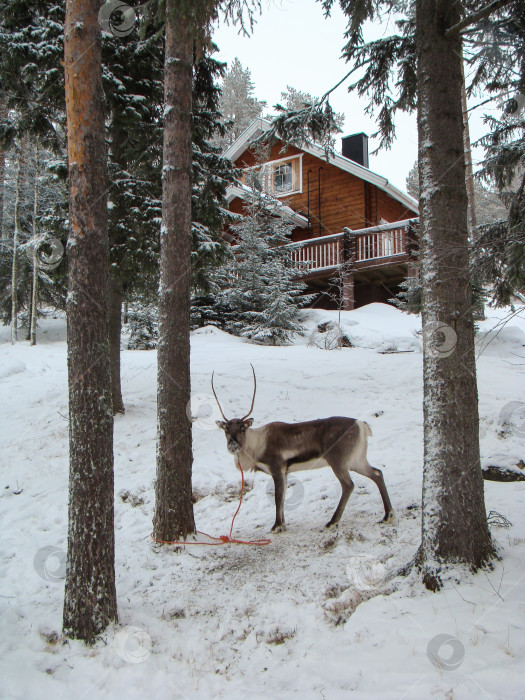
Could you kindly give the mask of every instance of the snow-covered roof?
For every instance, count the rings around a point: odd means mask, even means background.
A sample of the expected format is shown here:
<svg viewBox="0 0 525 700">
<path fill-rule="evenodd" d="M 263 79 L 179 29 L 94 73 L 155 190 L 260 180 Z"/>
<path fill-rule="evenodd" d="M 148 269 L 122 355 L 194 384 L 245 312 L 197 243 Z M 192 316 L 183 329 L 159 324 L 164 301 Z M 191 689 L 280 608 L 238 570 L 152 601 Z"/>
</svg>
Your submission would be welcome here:
<svg viewBox="0 0 525 700">
<path fill-rule="evenodd" d="M 337 167 L 357 177 L 374 185 L 402 204 L 415 212 L 419 212 L 417 201 L 391 184 L 388 179 L 339 154 L 328 157 L 328 162 Z M 231 146 L 222 154 L 234 162 L 243 152 L 249 148 L 253 140 L 270 129 L 271 125 L 269 121 L 262 118 L 256 118 Z M 310 142 L 300 147 L 303 151 L 321 159 L 327 160 L 324 149 Z"/>
<path fill-rule="evenodd" d="M 306 228 L 308 225 L 308 219 L 291 208 L 279 200 L 266 194 L 263 195 L 265 207 L 269 210 L 280 215 L 287 220 L 299 227 Z M 253 199 L 254 193 L 251 188 L 240 183 L 237 185 L 232 185 L 228 187 L 226 194 L 226 198 L 229 204 L 235 198 L 239 198 L 245 200 Z"/>
</svg>

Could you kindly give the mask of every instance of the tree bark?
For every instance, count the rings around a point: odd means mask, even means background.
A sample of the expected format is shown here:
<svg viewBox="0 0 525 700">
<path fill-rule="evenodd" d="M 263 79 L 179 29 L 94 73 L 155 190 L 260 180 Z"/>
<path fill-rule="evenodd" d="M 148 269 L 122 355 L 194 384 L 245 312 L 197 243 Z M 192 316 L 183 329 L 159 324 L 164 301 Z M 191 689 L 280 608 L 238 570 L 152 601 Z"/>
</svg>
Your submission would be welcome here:
<svg viewBox="0 0 525 700">
<path fill-rule="evenodd" d="M 191 238 L 192 105 L 192 79 L 193 43 L 191 13 L 184 0 L 167 0 L 165 32 L 165 107 L 160 281 L 159 302 L 157 468 L 155 511 L 153 525 L 155 539 L 166 542 L 183 539 L 195 531 L 191 487 L 192 463 L 192 442 L 191 425 L 185 410 L 190 399 L 190 352 L 189 329 Z"/>
<path fill-rule="evenodd" d="M 125 411 L 121 388 L 121 366 L 120 349 L 122 324 L 123 281 L 128 273 L 126 269 L 127 255 L 124 251 L 127 246 L 128 233 L 119 226 L 111 226 L 111 218 L 108 232 L 110 248 L 110 291 L 109 314 L 109 332 L 111 363 L 113 411 L 114 415 Z M 111 137 L 110 148 L 112 158 L 122 171 L 127 171 L 127 163 L 123 148 L 126 140 L 126 127 L 121 105 L 113 108 L 109 128 Z M 128 202 L 118 186 L 112 195 L 113 205 L 112 211 L 117 221 L 123 221 L 126 217 Z"/>
<path fill-rule="evenodd" d="M 0 144 L 0 239 L 4 238 L 4 195 L 6 150 L 4 144 Z M 7 109 L 4 102 L 0 100 L 0 124 L 4 123 L 7 117 Z"/>
<path fill-rule="evenodd" d="M 123 295 L 120 283 L 111 274 L 110 279 L 109 308 L 109 332 L 111 367 L 111 378 L 112 398 L 113 414 L 124 413 L 125 409 L 122 396 L 121 385 L 121 350 L 120 346 L 122 322 L 122 303 Z"/>
<path fill-rule="evenodd" d="M 11 341 L 14 345 L 18 338 L 18 292 L 17 288 L 18 284 L 18 254 L 20 219 L 19 215 L 21 194 L 21 167 L 22 155 L 19 150 L 17 157 L 17 163 L 15 193 L 14 218 L 13 244 L 11 274 Z"/>
<path fill-rule="evenodd" d="M 420 219 L 424 355 L 424 463 L 422 541 L 417 560 L 427 587 L 434 590 L 441 586 L 439 571 L 448 564 L 465 563 L 474 571 L 491 558 L 494 552 L 487 524 L 479 450 L 477 393 L 472 310 L 472 295 L 469 279 L 467 204 L 461 96 L 462 75 L 461 71 L 462 49 L 459 37 L 446 38 L 446 31 L 460 20 L 461 4 L 453 0 L 417 0 L 416 12 L 419 160 L 421 189 L 420 198 Z"/>
<path fill-rule="evenodd" d="M 109 266 L 107 230 L 107 182 L 100 49 L 99 0 L 67 0 L 65 31 L 65 82 L 70 192 L 70 231 L 68 245 L 69 279 L 67 306 L 70 471 L 68 544 L 63 621 L 64 634 L 90 642 L 117 618 L 114 566 L 114 539 L 113 426 L 108 328 L 108 288 Z"/>
<path fill-rule="evenodd" d="M 468 201 L 468 210 L 469 230 L 470 234 L 477 225 L 475 195 L 473 169 L 472 164 L 472 153 L 469 126 L 469 121 L 467 101 L 464 71 L 464 60 L 462 56 L 461 66 L 462 78 L 461 96 L 462 106 L 465 164 L 466 172 L 466 181 Z"/>
<path fill-rule="evenodd" d="M 32 263 L 32 287 L 31 294 L 30 317 L 29 329 L 30 343 L 32 346 L 36 345 L 37 314 L 38 298 L 38 226 L 37 222 L 38 212 L 38 199 L 39 153 L 38 139 L 35 145 L 35 167 L 33 213 L 33 240 Z"/>
</svg>

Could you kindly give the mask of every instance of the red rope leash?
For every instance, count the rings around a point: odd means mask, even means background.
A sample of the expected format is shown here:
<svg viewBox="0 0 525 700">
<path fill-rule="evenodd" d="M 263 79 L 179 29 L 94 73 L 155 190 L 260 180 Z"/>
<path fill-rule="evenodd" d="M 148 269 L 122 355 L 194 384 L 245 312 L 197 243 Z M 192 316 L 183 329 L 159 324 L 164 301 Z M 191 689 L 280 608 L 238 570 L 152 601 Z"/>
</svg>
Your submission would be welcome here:
<svg viewBox="0 0 525 700">
<path fill-rule="evenodd" d="M 218 537 L 214 537 L 201 531 L 197 531 L 198 534 L 204 535 L 215 542 L 170 541 L 165 541 L 157 539 L 151 534 L 152 540 L 157 543 L 162 544 L 195 545 L 218 546 L 229 543 L 234 544 L 239 544 L 259 546 L 265 546 L 271 543 L 271 540 L 265 538 L 252 541 L 245 541 L 231 538 L 235 519 L 241 507 L 243 498 L 244 488 L 244 475 L 239 459 L 237 463 L 241 473 L 241 488 L 239 505 L 232 519 L 229 535 L 222 535 Z"/>
</svg>

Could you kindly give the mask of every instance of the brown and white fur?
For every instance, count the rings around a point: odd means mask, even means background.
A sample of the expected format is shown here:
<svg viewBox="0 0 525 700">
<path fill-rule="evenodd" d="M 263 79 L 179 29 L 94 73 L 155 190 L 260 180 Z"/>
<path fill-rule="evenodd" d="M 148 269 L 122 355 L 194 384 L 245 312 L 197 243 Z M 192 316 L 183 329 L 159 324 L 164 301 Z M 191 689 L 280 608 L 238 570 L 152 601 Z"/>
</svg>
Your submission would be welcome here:
<svg viewBox="0 0 525 700">
<path fill-rule="evenodd" d="M 350 474 L 350 470 L 370 478 L 378 486 L 386 513 L 382 522 L 395 523 L 395 516 L 381 471 L 371 466 L 367 459 L 367 438 L 373 434 L 367 422 L 345 417 L 334 417 L 298 423 L 271 422 L 258 428 L 252 428 L 253 420 L 247 418 L 227 420 L 221 410 L 224 421 L 216 421 L 217 425 L 225 432 L 228 451 L 236 456 L 243 470 L 260 470 L 270 475 L 274 479 L 275 489 L 276 519 L 271 531 L 285 530 L 284 507 L 287 473 L 330 466 L 341 483 L 342 493 L 339 503 L 327 527 L 335 526 L 339 521 L 354 487 Z"/>
</svg>

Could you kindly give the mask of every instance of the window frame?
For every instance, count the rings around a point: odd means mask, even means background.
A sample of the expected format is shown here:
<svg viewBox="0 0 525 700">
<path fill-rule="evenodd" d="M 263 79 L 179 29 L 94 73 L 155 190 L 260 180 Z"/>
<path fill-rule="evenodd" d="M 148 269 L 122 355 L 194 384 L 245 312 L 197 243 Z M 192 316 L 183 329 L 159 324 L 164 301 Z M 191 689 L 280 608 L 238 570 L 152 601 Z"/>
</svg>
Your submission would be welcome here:
<svg viewBox="0 0 525 700">
<path fill-rule="evenodd" d="M 259 171 L 263 187 L 263 191 L 267 194 L 276 198 L 283 198 L 302 193 L 302 163 L 303 153 L 291 156 L 266 162 L 260 165 L 250 167 L 244 169 L 246 185 L 247 183 L 247 177 L 250 171 Z M 277 190 L 274 186 L 275 168 L 288 163 L 292 165 L 292 189 L 284 191 Z M 294 180 L 296 185 L 294 188 Z"/>
</svg>

